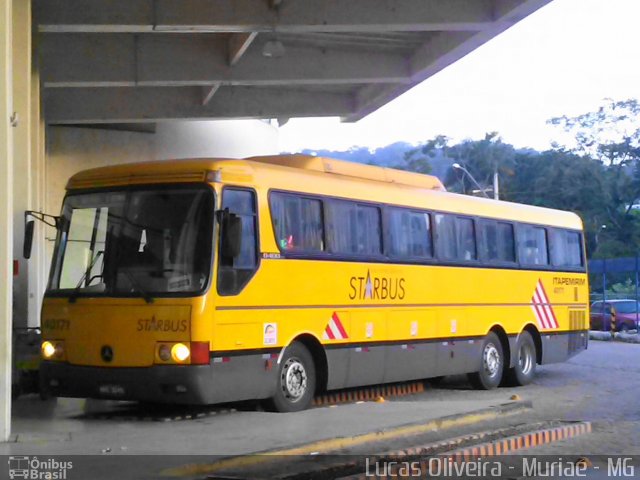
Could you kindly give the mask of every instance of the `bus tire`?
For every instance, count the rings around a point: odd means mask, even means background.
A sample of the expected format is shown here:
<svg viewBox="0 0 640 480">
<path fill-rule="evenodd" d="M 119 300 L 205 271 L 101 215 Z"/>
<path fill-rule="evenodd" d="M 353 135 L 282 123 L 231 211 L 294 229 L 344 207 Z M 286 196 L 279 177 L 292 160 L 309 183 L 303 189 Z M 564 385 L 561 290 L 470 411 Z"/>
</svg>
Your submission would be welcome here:
<svg viewBox="0 0 640 480">
<path fill-rule="evenodd" d="M 503 374 L 505 361 L 504 354 L 501 342 L 496 333 L 490 332 L 484 339 L 482 345 L 478 371 L 467 374 L 470 382 L 476 389 L 488 390 L 495 388 L 500 384 Z"/>
<path fill-rule="evenodd" d="M 537 353 L 535 343 L 530 333 L 525 330 L 519 335 L 516 347 L 515 356 L 515 366 L 506 371 L 505 378 L 505 383 L 510 386 L 523 386 L 529 384 L 533 379 L 535 375 L 537 360 Z"/>
<path fill-rule="evenodd" d="M 274 395 L 267 403 L 267 408 L 272 411 L 283 412 L 291 412 L 300 411 L 308 408 L 314 398 L 316 386 L 316 369 L 312 356 L 306 347 L 301 342 L 294 342 L 286 348 L 278 368 L 276 391 Z"/>
</svg>

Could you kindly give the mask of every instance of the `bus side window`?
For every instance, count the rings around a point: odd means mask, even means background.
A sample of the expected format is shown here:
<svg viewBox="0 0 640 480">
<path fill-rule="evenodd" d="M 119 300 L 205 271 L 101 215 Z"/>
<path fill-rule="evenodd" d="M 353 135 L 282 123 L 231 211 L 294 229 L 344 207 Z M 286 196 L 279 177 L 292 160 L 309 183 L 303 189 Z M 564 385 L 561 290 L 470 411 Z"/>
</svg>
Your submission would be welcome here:
<svg viewBox="0 0 640 480">
<path fill-rule="evenodd" d="M 327 203 L 327 231 L 328 245 L 331 252 L 344 255 L 360 255 L 375 256 L 382 254 L 381 217 L 380 207 L 360 204 L 354 202 L 339 200 L 334 200 Z"/>
<path fill-rule="evenodd" d="M 271 214 L 273 221 L 278 248 L 282 251 L 296 251 L 314 253 L 324 251 L 324 230 L 322 214 L 322 200 L 303 197 L 297 195 L 273 192 L 270 197 Z"/>
<path fill-rule="evenodd" d="M 430 215 L 425 212 L 412 211 L 407 209 L 395 208 L 390 208 L 388 216 L 389 222 L 389 236 L 390 242 L 389 249 L 389 253 L 393 258 L 410 259 L 432 258 L 431 232 Z"/>
<path fill-rule="evenodd" d="M 548 252 L 547 237 L 545 228 L 528 225 L 521 225 L 519 233 L 518 245 L 520 262 L 526 265 L 549 265 Z"/>
<path fill-rule="evenodd" d="M 513 225 L 509 223 L 498 222 L 498 259 L 507 262 L 516 262 L 515 247 L 515 238 Z"/>
<path fill-rule="evenodd" d="M 469 218 L 462 218 L 458 217 L 456 220 L 458 247 L 459 260 L 463 260 L 468 261 L 477 259 L 476 241 L 474 224 L 474 220 Z"/>
<path fill-rule="evenodd" d="M 475 234 L 474 220 L 469 218 L 455 216 L 447 214 L 435 214 L 436 226 L 436 243 L 440 258 L 445 260 L 462 261 L 473 261 L 477 259 L 477 254 Z"/>
<path fill-rule="evenodd" d="M 488 262 L 515 262 L 515 245 L 513 225 L 508 223 L 482 219 L 479 223 L 481 243 L 480 241 L 481 260 Z"/>
<path fill-rule="evenodd" d="M 257 269 L 258 256 L 257 251 L 257 224 L 255 192 L 247 190 L 225 188 L 223 192 L 222 209 L 228 208 L 230 213 L 239 216 L 242 222 L 241 247 L 240 254 L 232 258 L 220 255 L 218 271 L 218 292 L 222 295 L 233 295 L 239 293 L 254 274 Z M 220 232 L 220 239 L 224 233 Z"/>
<path fill-rule="evenodd" d="M 357 226 L 356 230 L 357 246 L 357 253 L 367 255 L 378 255 L 382 253 L 382 243 L 381 214 L 379 207 L 364 205 L 357 205 Z"/>
<path fill-rule="evenodd" d="M 481 259 L 487 261 L 493 261 L 498 260 L 498 240 L 497 221 L 481 220 L 480 225 L 481 242 L 480 246 L 481 250 Z"/>
<path fill-rule="evenodd" d="M 444 260 L 453 260 L 457 259 L 458 255 L 455 224 L 455 219 L 453 216 L 445 214 L 435 214 L 436 234 L 436 248 L 438 253 L 438 257 Z"/>
<path fill-rule="evenodd" d="M 582 266 L 582 245 L 580 233 L 566 230 L 561 230 L 557 229 L 552 231 L 551 236 L 551 257 L 553 266 L 568 267 L 578 267 Z"/>
</svg>

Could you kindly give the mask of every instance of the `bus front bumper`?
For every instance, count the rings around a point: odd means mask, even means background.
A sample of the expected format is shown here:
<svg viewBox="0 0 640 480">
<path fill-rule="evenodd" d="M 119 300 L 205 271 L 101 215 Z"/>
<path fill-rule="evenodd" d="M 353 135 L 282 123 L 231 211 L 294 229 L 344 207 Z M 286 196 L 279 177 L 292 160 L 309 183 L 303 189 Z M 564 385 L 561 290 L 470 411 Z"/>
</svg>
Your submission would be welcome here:
<svg viewBox="0 0 640 480">
<path fill-rule="evenodd" d="M 85 398 L 97 398 L 119 400 L 133 400 L 149 402 L 184 404 L 200 404 L 215 403 L 210 394 L 211 376 L 211 365 L 173 365 L 130 368 L 112 368 L 72 365 L 61 362 L 42 361 L 40 372 L 41 379 L 40 384 L 45 393 L 53 396 Z"/>
</svg>

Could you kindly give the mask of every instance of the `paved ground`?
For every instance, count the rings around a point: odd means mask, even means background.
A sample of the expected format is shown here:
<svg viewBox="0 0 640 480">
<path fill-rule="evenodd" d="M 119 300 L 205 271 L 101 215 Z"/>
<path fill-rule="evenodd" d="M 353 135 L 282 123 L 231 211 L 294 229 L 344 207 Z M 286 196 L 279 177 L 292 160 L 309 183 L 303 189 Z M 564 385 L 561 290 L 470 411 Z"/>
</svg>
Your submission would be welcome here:
<svg viewBox="0 0 640 480">
<path fill-rule="evenodd" d="M 464 377 L 447 378 L 439 388 L 426 393 L 431 398 L 453 399 L 460 398 L 470 398 L 487 399 L 503 397 L 507 394 L 517 394 L 523 398 L 533 400 L 536 416 L 543 419 L 586 420 L 607 423 L 636 423 L 640 421 L 640 345 L 614 342 L 604 342 L 590 341 L 588 350 L 565 363 L 538 367 L 537 377 L 531 385 L 518 388 L 502 388 L 487 392 L 466 391 L 467 387 Z M 628 442 L 617 444 L 611 448 L 621 449 Z M 640 445 L 636 437 L 635 451 L 640 453 Z"/>
<path fill-rule="evenodd" d="M 588 456 L 596 462 L 605 460 L 594 457 L 598 455 L 640 455 L 640 345 L 591 341 L 587 352 L 573 359 L 566 365 L 550 366 L 544 374 L 539 377 L 536 384 L 547 387 L 546 392 L 550 395 L 544 395 L 536 403 L 535 415 L 548 418 L 553 416 L 589 420 L 594 423 L 594 432 L 590 435 L 534 449 L 530 453 L 543 454 L 578 454 Z M 563 392 L 556 381 L 559 374 L 567 372 L 567 368 L 572 370 L 572 378 L 567 380 L 568 388 Z"/>
<path fill-rule="evenodd" d="M 422 394 L 380 404 L 371 403 L 322 408 L 294 414 L 277 414 L 258 411 L 240 411 L 186 421 L 166 423 L 78 418 L 85 409 L 111 408 L 103 403 L 63 399 L 57 403 L 41 401 L 34 397 L 25 397 L 16 404 L 14 428 L 16 442 L 0 444 L 0 454 L 74 454 L 79 453 L 99 455 L 130 454 L 183 454 L 234 455 L 290 446 L 319 439 L 358 434 L 504 403 L 514 394 L 533 402 L 534 411 L 509 421 L 522 423 L 549 420 L 588 420 L 594 422 L 596 432 L 589 436 L 537 449 L 538 453 L 567 454 L 640 454 L 640 345 L 591 341 L 588 351 L 565 363 L 541 368 L 533 384 L 523 388 L 502 388 L 487 392 L 471 390 L 464 377 L 447 378 L 438 388 L 430 388 Z"/>
<path fill-rule="evenodd" d="M 230 456 L 288 447 L 330 438 L 350 436 L 467 412 L 496 405 L 509 399 L 503 395 L 502 397 L 467 400 L 462 398 L 451 401 L 423 396 L 421 401 L 393 401 L 382 403 L 370 402 L 312 409 L 304 412 L 285 414 L 256 411 L 239 411 L 220 414 L 216 416 L 169 422 L 87 419 L 79 418 L 81 401 L 61 400 L 54 413 L 53 421 L 42 418 L 43 409 L 36 418 L 20 418 L 15 421 L 15 443 L 0 444 L 0 454 L 88 454 L 117 453 L 144 455 L 211 455 Z M 38 400 L 34 399 L 31 408 L 36 408 Z M 59 414 L 61 409 L 67 414 Z"/>
</svg>

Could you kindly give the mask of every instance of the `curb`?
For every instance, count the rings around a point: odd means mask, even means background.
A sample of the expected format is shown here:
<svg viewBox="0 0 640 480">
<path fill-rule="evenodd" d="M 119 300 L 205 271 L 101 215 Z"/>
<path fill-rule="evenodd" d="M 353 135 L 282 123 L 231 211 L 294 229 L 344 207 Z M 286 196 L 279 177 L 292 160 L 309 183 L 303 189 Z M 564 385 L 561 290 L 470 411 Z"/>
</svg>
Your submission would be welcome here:
<svg viewBox="0 0 640 480">
<path fill-rule="evenodd" d="M 640 336 L 636 334 L 632 334 L 620 332 L 619 332 L 614 336 L 615 341 L 619 341 L 620 342 L 636 344 L 640 343 Z"/>
<path fill-rule="evenodd" d="M 321 455 L 349 448 L 391 440 L 402 437 L 417 435 L 433 431 L 473 425 L 488 420 L 517 414 L 532 408 L 532 403 L 528 401 L 517 401 L 466 413 L 437 418 L 423 423 L 411 424 L 380 431 L 376 431 L 350 437 L 333 438 L 289 448 L 259 452 L 224 459 L 208 464 L 189 464 L 163 470 L 160 475 L 166 477 L 176 477 L 202 475 L 233 468 L 241 468 L 253 466 L 277 460 L 279 456 L 300 455 Z"/>
<path fill-rule="evenodd" d="M 589 331 L 589 339 L 595 341 L 604 341 L 609 342 L 613 341 L 620 342 L 636 344 L 640 343 L 640 335 L 636 334 L 632 334 L 621 332 L 616 332 L 612 335 L 610 332 L 596 331 Z"/>
<path fill-rule="evenodd" d="M 600 331 L 596 331 L 590 330 L 589 333 L 589 338 L 590 340 L 599 341 L 611 341 L 613 340 L 612 336 L 610 332 Z"/>
<path fill-rule="evenodd" d="M 472 446 L 457 450 L 448 455 L 456 461 L 462 461 L 481 456 L 494 455 L 502 455 L 519 450 L 536 447 L 586 434 L 591 433 L 592 429 L 591 422 L 579 422 L 575 424 L 556 427 L 516 435 L 500 440 L 484 443 L 476 446 Z"/>
<path fill-rule="evenodd" d="M 591 422 L 579 422 L 574 424 L 555 427 L 514 435 L 506 438 L 457 449 L 447 453 L 434 456 L 457 463 L 474 461 L 482 457 L 502 455 L 559 441 L 590 433 L 592 429 Z M 414 447 L 396 452 L 385 454 L 385 457 L 398 457 L 419 455 L 426 450 L 433 449 L 443 443 Z M 341 477 L 337 480 L 368 480 L 372 477 L 363 474 Z M 429 463 L 426 459 L 419 461 L 421 472 L 429 472 Z M 388 476 L 393 477 L 398 476 L 400 465 L 388 471 Z"/>
<path fill-rule="evenodd" d="M 359 401 L 373 401 L 381 398 L 406 396 L 413 394 L 425 392 L 425 387 L 423 382 L 409 382 L 411 383 L 394 384 L 371 387 L 358 388 L 354 390 L 342 391 L 321 395 L 314 398 L 312 404 L 314 406 L 324 406 Z"/>
</svg>

